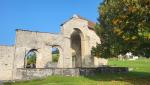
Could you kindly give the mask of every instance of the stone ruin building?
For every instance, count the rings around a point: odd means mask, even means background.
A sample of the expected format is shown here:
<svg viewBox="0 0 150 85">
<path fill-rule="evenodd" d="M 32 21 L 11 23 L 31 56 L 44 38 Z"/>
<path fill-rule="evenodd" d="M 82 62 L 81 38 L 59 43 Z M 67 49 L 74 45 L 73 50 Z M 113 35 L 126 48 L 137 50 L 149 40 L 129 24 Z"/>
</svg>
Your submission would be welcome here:
<svg viewBox="0 0 150 85">
<path fill-rule="evenodd" d="M 75 68 L 89 68 L 98 66 L 96 65 L 98 61 L 94 59 L 91 54 L 91 50 L 94 45 L 95 47 L 97 43 L 101 43 L 99 38 L 96 34 L 94 30 L 95 23 L 92 22 L 77 15 L 73 15 L 73 17 L 67 21 L 62 24 L 61 25 L 61 32 L 57 34 L 52 33 L 40 32 L 36 32 L 25 30 L 16 29 L 16 40 L 15 45 L 11 46 L 0 46 L 0 80 L 14 80 L 18 79 L 29 78 L 37 76 L 39 77 L 46 76 L 54 74 L 61 74 L 62 70 L 59 70 L 63 68 L 63 72 L 69 73 L 69 71 L 67 72 L 64 69 L 70 69 L 72 73 L 70 74 L 75 75 L 76 73 Z M 26 55 L 33 50 L 36 54 L 36 61 L 35 68 L 26 68 L 27 62 L 26 64 L 27 57 L 26 59 Z M 59 54 L 60 56 L 56 65 L 55 66 L 51 65 L 52 59 L 52 50 L 53 46 L 59 50 Z"/>
</svg>

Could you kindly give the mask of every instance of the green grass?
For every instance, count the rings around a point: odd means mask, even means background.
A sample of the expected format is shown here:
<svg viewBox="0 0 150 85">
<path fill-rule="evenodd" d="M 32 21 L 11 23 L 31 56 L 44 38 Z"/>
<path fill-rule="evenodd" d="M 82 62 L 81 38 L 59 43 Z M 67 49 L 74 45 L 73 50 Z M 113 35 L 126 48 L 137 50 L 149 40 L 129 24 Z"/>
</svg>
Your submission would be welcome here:
<svg viewBox="0 0 150 85">
<path fill-rule="evenodd" d="M 139 58 L 141 59 L 133 61 L 125 60 L 123 61 L 115 59 L 109 59 L 109 60 L 108 64 L 112 66 L 117 66 L 126 67 L 133 68 L 133 71 L 136 72 L 148 72 L 149 74 L 150 70 L 150 59 L 143 58 Z"/>
<path fill-rule="evenodd" d="M 7 83 L 4 85 L 150 85 L 150 59 L 141 59 L 134 61 L 127 61 L 129 60 L 122 61 L 115 59 L 109 59 L 109 65 L 114 66 L 128 67 L 133 69 L 134 70 L 128 73 L 104 73 L 98 74 L 94 76 L 86 76 L 74 77 L 58 76 L 50 76 L 46 78 L 37 80 L 25 81 L 18 82 L 14 83 Z"/>
<path fill-rule="evenodd" d="M 52 62 L 58 62 L 59 56 L 59 54 L 52 54 Z"/>
</svg>

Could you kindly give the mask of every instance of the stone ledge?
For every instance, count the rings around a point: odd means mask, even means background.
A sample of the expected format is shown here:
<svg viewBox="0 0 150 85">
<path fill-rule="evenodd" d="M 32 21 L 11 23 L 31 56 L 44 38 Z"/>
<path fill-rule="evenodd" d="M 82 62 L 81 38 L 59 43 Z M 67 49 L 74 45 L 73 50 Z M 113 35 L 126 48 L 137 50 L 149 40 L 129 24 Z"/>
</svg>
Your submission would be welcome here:
<svg viewBox="0 0 150 85">
<path fill-rule="evenodd" d="M 128 73 L 128 67 L 99 67 L 95 68 L 80 68 L 80 75 L 84 75 L 82 76 L 87 75 L 85 76 L 90 75 L 96 75 L 98 73 Z"/>
<path fill-rule="evenodd" d="M 128 68 L 126 67 L 100 67 L 96 68 L 38 68 L 34 69 L 18 68 L 17 71 L 17 76 L 20 77 L 20 80 L 27 80 L 40 78 L 50 76 L 56 75 L 67 76 L 78 76 L 82 75 L 80 76 L 96 75 L 98 73 L 126 73 L 128 72 Z"/>
</svg>

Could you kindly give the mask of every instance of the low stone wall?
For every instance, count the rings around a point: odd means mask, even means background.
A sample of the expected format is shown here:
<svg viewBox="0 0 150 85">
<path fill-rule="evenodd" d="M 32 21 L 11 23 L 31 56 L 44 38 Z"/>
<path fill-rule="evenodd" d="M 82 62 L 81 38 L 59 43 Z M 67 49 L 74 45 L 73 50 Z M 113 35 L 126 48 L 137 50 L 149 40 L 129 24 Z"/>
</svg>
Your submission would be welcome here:
<svg viewBox="0 0 150 85">
<path fill-rule="evenodd" d="M 79 69 L 73 68 L 42 68 L 30 69 L 22 68 L 18 68 L 17 71 L 17 77 L 22 80 L 36 79 L 39 78 L 50 76 L 55 75 L 70 76 L 78 76 L 79 74 Z"/>
<path fill-rule="evenodd" d="M 100 67 L 96 68 L 40 68 L 32 69 L 18 68 L 17 71 L 17 77 L 19 77 L 21 81 L 22 80 L 27 80 L 40 78 L 54 75 L 70 76 L 81 76 L 79 75 L 83 76 L 94 75 L 97 73 L 126 73 L 128 72 L 128 68 L 126 67 Z"/>
<path fill-rule="evenodd" d="M 96 73 L 127 73 L 128 71 L 128 67 L 100 67 L 96 68 L 80 68 L 79 71 L 80 73 L 79 74 L 84 76 L 91 75 L 96 75 Z"/>
<path fill-rule="evenodd" d="M 0 79 L 0 85 L 3 85 L 3 83 Z"/>
<path fill-rule="evenodd" d="M 127 73 L 128 71 L 128 67 L 98 67 L 97 70 L 98 72 L 103 73 Z"/>
</svg>

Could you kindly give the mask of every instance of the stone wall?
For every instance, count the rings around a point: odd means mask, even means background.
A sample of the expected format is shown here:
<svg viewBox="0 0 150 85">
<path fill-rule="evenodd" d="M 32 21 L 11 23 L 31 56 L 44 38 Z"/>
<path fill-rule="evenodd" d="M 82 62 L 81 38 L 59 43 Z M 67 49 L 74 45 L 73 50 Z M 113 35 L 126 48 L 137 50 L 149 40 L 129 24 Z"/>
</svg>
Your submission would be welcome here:
<svg viewBox="0 0 150 85">
<path fill-rule="evenodd" d="M 100 39 L 99 38 L 94 31 L 88 28 L 88 21 L 86 20 L 81 19 L 77 17 L 73 17 L 73 18 L 66 22 L 61 27 L 61 32 L 57 34 L 55 34 L 44 32 L 36 32 L 24 30 L 16 30 L 16 47 L 15 64 L 15 68 L 24 68 L 24 60 L 26 53 L 32 49 L 37 49 L 38 51 L 37 56 L 37 60 L 36 67 L 39 68 L 47 68 L 47 64 L 49 64 L 52 60 L 52 55 L 51 50 L 52 46 L 57 46 L 60 52 L 60 59 L 59 59 L 57 67 L 62 68 L 71 68 L 73 67 L 72 60 L 71 44 L 73 43 L 70 43 L 72 33 L 76 31 L 75 29 L 76 29 L 80 30 L 81 44 L 81 63 L 82 67 L 93 67 L 94 63 L 94 59 L 91 58 L 93 58 L 91 55 L 91 48 L 94 46 L 96 46 L 96 43 L 100 43 Z"/>
<path fill-rule="evenodd" d="M 14 51 L 15 47 L 13 46 L 0 46 L 0 80 L 11 80 L 12 78 L 13 65 L 14 61 Z"/>
<path fill-rule="evenodd" d="M 71 36 L 75 31 L 79 36 L 80 42 L 77 43 L 81 43 L 73 47 L 79 46 L 81 46 L 77 48 L 80 48 L 80 52 L 77 51 L 79 49 L 76 49 L 76 56 L 80 53 L 80 55 L 76 58 L 76 62 L 80 64 L 75 67 L 93 67 L 95 62 L 92 56 L 91 55 L 91 48 L 94 46 L 96 46 L 96 43 L 100 43 L 100 39 L 99 38 L 96 34 L 93 29 L 89 28 L 89 21 L 80 17 L 76 15 L 71 18 L 71 19 L 67 21 L 63 24 L 61 26 L 61 32 L 57 34 L 50 33 L 46 32 L 42 32 L 23 30 L 16 30 L 16 40 L 14 48 L 12 45 L 11 47 L 7 46 L 1 46 L 0 49 L 1 49 L 0 54 L 0 68 L 2 68 L 0 72 L 2 73 L 0 75 L 1 79 L 4 75 L 4 79 L 10 80 L 14 79 L 18 79 L 22 78 L 22 74 L 27 74 L 25 75 L 33 77 L 36 76 L 38 74 L 45 76 L 46 75 L 53 75 L 50 73 L 53 73 L 51 69 L 43 69 L 49 67 L 52 61 L 52 47 L 55 47 L 59 49 L 60 55 L 58 62 L 55 68 L 64 68 L 63 71 L 64 72 L 68 71 L 67 73 L 74 72 L 72 73 L 71 74 L 75 75 L 77 74 L 73 73 L 77 71 L 74 68 L 73 71 L 70 69 L 65 71 L 64 69 L 71 68 L 73 68 L 73 58 L 72 47 L 73 43 L 71 43 Z M 30 70 L 19 70 L 22 71 L 18 73 L 18 68 L 25 68 L 26 66 L 26 54 L 32 50 L 36 50 L 36 68 L 40 68 L 42 69 Z M 57 70 L 53 72 L 60 73 L 62 72 L 62 69 L 54 69 Z M 77 59 L 78 57 L 78 61 Z"/>
<path fill-rule="evenodd" d="M 46 68 L 46 65 L 50 62 L 52 61 L 52 55 L 51 50 L 52 46 L 57 46 L 55 45 L 61 46 L 62 43 L 58 41 L 62 41 L 62 36 L 58 34 L 45 33 L 39 32 L 35 32 L 23 30 L 17 30 L 16 33 L 16 53 L 15 58 L 16 56 L 15 60 L 16 58 L 15 63 L 16 61 L 15 65 L 17 65 L 14 67 L 19 68 L 24 68 L 24 58 L 27 52 L 28 52 L 32 49 L 36 49 L 37 51 L 37 56 L 36 67 L 39 68 Z"/>
<path fill-rule="evenodd" d="M 44 68 L 29 69 L 22 68 L 18 68 L 17 71 L 17 75 L 16 75 L 19 79 L 23 80 L 36 79 L 45 77 L 55 75 L 70 76 L 78 76 L 79 74 L 79 69 L 77 68 L 46 68 L 42 69 Z"/>
<path fill-rule="evenodd" d="M 88 25 L 88 21 L 80 18 L 78 17 L 71 17 L 73 18 L 69 20 L 63 24 L 61 28 L 62 30 L 62 32 L 65 38 L 66 37 L 68 40 L 69 41 L 64 43 L 67 43 L 67 46 L 64 47 L 68 49 L 73 49 L 70 47 L 72 43 L 70 42 L 71 36 L 76 30 L 79 34 L 81 38 L 81 59 L 82 67 L 93 67 L 94 64 L 93 61 L 91 54 L 91 48 L 94 46 L 96 46 L 96 43 L 100 43 L 100 39 L 99 38 L 94 31 L 94 30 L 89 29 Z M 67 67 L 71 67 L 73 66 L 71 61 L 72 61 L 72 54 L 71 50 L 64 50 L 64 53 L 68 55 L 64 56 L 65 57 L 67 57 L 64 59 L 68 59 L 64 61 L 67 61 L 67 63 L 69 66 Z M 69 61 L 70 64 L 68 64 Z"/>
<path fill-rule="evenodd" d="M 128 68 L 129 67 L 98 67 L 97 70 L 97 72 L 104 73 L 127 73 L 129 71 Z"/>
<path fill-rule="evenodd" d="M 32 69 L 18 68 L 17 71 L 17 78 L 18 76 L 20 80 L 24 80 L 37 79 L 49 76 L 57 75 L 66 76 L 90 76 L 97 75 L 97 73 L 126 73 L 128 72 L 128 68 L 126 67 L 100 67 L 96 68 L 43 68 L 45 69 L 41 68 Z"/>
</svg>

